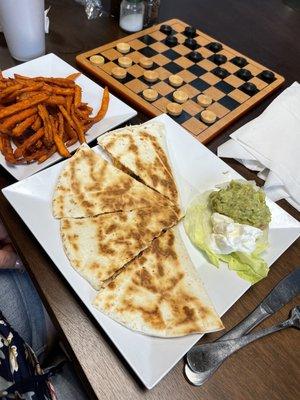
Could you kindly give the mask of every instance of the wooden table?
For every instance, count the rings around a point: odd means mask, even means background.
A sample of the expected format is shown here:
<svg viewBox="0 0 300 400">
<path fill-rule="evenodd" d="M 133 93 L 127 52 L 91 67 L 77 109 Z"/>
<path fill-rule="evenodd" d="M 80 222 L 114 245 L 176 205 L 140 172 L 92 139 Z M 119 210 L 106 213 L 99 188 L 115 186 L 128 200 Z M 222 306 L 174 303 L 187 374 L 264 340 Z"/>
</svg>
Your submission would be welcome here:
<svg viewBox="0 0 300 400">
<path fill-rule="evenodd" d="M 300 357 L 299 346 L 299 333 L 294 330 L 287 330 L 270 337 L 265 338 L 233 356 L 202 388 L 195 388 L 186 382 L 182 373 L 183 360 L 150 392 L 144 388 L 108 338 L 99 328 L 80 301 L 35 239 L 1 194 L 0 199 L 0 214 L 60 334 L 89 393 L 91 398 L 105 399 L 190 400 L 195 399 L 218 400 L 242 400 L 262 399 L 295 400 L 300 391 L 300 382 L 297 372 Z M 161 10 L 161 19 L 180 18 L 208 33 L 286 77 L 286 87 L 299 78 L 300 64 L 300 13 L 289 8 L 280 0 L 261 1 L 257 0 L 209 0 L 163 0 Z M 54 0 L 46 2 L 52 5 L 50 13 L 50 33 L 47 39 L 47 50 L 56 54 L 71 64 L 75 66 L 75 55 L 125 35 L 114 20 L 105 18 L 89 21 L 85 17 L 82 7 L 72 0 Z M 300 240 L 285 252 L 274 264 L 267 279 L 252 287 L 226 314 L 223 319 L 227 328 L 232 327 L 256 306 L 279 280 L 299 263 L 300 253 Z M 259 114 L 277 94 L 269 98 L 208 145 L 213 152 L 226 140 L 231 132 Z M 0 33 L 0 68 L 5 69 L 16 64 L 9 54 L 3 37 Z M 295 300 L 262 325 L 266 326 L 286 317 Z M 233 160 L 224 160 L 249 180 L 256 176 Z M 13 178 L 1 167 L 0 186 L 4 187 L 14 182 Z M 299 218 L 295 210 L 283 201 L 279 204 L 292 215 Z M 139 123 L 147 119 L 140 113 L 134 122 Z M 203 340 L 214 340 L 219 334 L 209 335 Z"/>
</svg>

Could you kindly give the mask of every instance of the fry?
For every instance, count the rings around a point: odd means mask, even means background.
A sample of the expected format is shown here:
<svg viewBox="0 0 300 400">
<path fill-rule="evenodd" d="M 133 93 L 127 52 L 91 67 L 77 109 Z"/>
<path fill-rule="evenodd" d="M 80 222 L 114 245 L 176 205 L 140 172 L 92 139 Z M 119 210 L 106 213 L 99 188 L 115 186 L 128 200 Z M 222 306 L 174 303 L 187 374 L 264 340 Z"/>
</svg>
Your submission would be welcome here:
<svg viewBox="0 0 300 400">
<path fill-rule="evenodd" d="M 34 122 L 37 116 L 33 115 L 24 120 L 19 124 L 12 130 L 12 135 L 17 137 L 22 135 Z"/>
<path fill-rule="evenodd" d="M 81 74 L 80 72 L 75 72 L 77 73 L 74 73 L 66 77 L 67 79 L 72 80 L 73 80 L 73 81 L 77 79 Z"/>
<path fill-rule="evenodd" d="M 75 114 L 74 109 L 74 108 L 72 105 L 71 111 L 71 115 L 76 127 L 76 130 L 80 143 L 85 143 L 86 141 L 84 133 L 84 131 L 83 127 Z"/>
<path fill-rule="evenodd" d="M 47 153 L 42 156 L 38 159 L 38 164 L 40 164 L 44 162 L 53 155 L 56 151 L 56 146 L 52 146 L 47 152 Z"/>
<path fill-rule="evenodd" d="M 66 158 L 71 156 L 70 155 L 70 154 L 64 143 L 62 139 L 58 134 L 57 132 L 54 132 L 53 136 L 54 142 L 60 155 Z"/>
<path fill-rule="evenodd" d="M 64 120 L 63 116 L 60 111 L 58 114 L 58 133 L 61 138 L 65 137 L 64 136 Z"/>
<path fill-rule="evenodd" d="M 75 123 L 74 122 L 71 117 L 63 106 L 59 105 L 59 108 L 64 118 L 75 131 L 76 132 L 77 132 Z"/>
<path fill-rule="evenodd" d="M 44 105 L 40 104 L 38 106 L 38 111 L 39 115 L 43 122 L 44 126 L 44 130 L 45 136 L 44 138 L 46 146 L 49 147 L 52 145 L 53 140 L 53 136 L 52 129 L 49 117 L 49 114 L 46 107 Z"/>
<path fill-rule="evenodd" d="M 0 96 L 0 103 L 1 101 L 1 100 L 15 92 L 24 87 L 23 86 L 22 84 L 15 84 L 17 85 L 10 86 L 5 89 L 1 91 Z"/>
<path fill-rule="evenodd" d="M 44 84 L 43 87 L 44 90 L 50 94 L 62 95 L 66 96 L 73 95 L 74 93 L 74 88 L 65 88 L 57 87 L 46 84 Z"/>
<path fill-rule="evenodd" d="M 71 107 L 73 100 L 74 99 L 70 96 L 67 96 L 66 101 L 66 109 L 69 115 L 71 112 Z"/>
<path fill-rule="evenodd" d="M 7 162 L 14 164 L 16 163 L 16 159 L 13 153 L 13 150 L 9 139 L 7 136 L 3 135 L 1 138 L 2 144 L 2 151 L 5 158 Z"/>
<path fill-rule="evenodd" d="M 80 86 L 76 85 L 75 88 L 74 101 L 74 105 L 76 109 L 80 106 L 81 102 L 82 91 L 81 90 Z"/>
<path fill-rule="evenodd" d="M 36 131 L 41 128 L 42 124 L 42 121 L 39 115 L 37 115 L 35 120 L 33 124 L 32 123 L 32 128 L 35 132 Z"/>
<path fill-rule="evenodd" d="M 11 128 L 16 125 L 16 124 L 21 122 L 28 117 L 32 115 L 37 113 L 37 109 L 36 107 L 32 107 L 25 110 L 8 118 L 4 120 L 2 124 L 0 124 L 0 129 L 7 130 Z M 1 109 L 0 111 L 1 113 Z"/>
<path fill-rule="evenodd" d="M 45 102 L 46 104 L 51 106 L 64 105 L 66 104 L 66 100 L 65 97 L 57 95 L 50 95 L 50 96 Z"/>
<path fill-rule="evenodd" d="M 22 145 L 15 150 L 14 155 L 14 156 L 16 159 L 21 158 L 26 150 L 27 149 L 34 144 L 40 139 L 44 136 L 44 128 L 40 128 L 39 130 L 27 139 L 26 139 Z"/>
<path fill-rule="evenodd" d="M 99 110 L 95 117 L 92 119 L 93 123 L 100 122 L 98 121 L 102 120 L 106 113 L 108 109 L 109 103 L 109 92 L 107 87 L 105 87 L 103 94 L 101 105 L 100 109 Z"/>
<path fill-rule="evenodd" d="M 17 103 L 0 110 L 0 120 L 6 117 L 14 114 L 28 108 L 38 104 L 42 102 L 47 99 L 50 96 L 47 94 L 42 93 L 42 94 L 33 97 L 29 99 L 23 100 Z"/>
</svg>

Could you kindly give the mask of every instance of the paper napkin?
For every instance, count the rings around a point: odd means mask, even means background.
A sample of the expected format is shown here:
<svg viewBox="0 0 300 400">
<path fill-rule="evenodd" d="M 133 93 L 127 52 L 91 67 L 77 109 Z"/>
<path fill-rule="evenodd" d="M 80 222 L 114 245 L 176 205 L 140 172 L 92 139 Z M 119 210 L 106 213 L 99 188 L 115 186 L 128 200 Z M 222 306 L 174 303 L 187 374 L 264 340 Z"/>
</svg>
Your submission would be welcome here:
<svg viewBox="0 0 300 400">
<path fill-rule="evenodd" d="M 296 82 L 280 94 L 259 117 L 251 121 L 230 135 L 232 139 L 222 145 L 218 149 L 218 155 L 221 157 L 228 157 L 235 158 L 248 168 L 259 172 L 259 176 L 267 181 L 264 187 L 269 197 L 276 201 L 284 198 L 300 211 L 300 84 Z"/>
</svg>

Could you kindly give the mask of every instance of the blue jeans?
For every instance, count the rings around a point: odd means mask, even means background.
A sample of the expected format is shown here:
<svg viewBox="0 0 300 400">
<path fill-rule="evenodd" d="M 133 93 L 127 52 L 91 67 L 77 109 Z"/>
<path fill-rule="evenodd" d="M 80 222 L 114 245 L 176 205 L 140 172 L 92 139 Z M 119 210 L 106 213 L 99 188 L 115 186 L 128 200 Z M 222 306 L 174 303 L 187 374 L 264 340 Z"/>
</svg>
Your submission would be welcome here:
<svg viewBox="0 0 300 400">
<path fill-rule="evenodd" d="M 52 344 L 55 340 L 55 331 L 29 276 L 24 270 L 10 269 L 4 270 L 0 268 L 0 309 L 4 316 L 10 324 L 23 338 L 35 352 L 41 361 L 50 349 Z M 58 400 L 85 400 L 88 398 L 74 372 L 69 362 L 64 367 L 62 373 L 54 376 L 51 379 L 57 393 Z"/>
</svg>

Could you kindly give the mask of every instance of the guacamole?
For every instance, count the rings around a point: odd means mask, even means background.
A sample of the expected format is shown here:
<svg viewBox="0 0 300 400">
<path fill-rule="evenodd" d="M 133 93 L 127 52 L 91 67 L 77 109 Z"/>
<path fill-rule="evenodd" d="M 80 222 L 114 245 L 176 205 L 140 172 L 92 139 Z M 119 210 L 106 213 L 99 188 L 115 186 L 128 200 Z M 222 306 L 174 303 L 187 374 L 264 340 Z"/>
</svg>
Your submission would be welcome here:
<svg viewBox="0 0 300 400">
<path fill-rule="evenodd" d="M 212 212 L 216 212 L 227 216 L 231 218 L 237 223 L 250 225 L 262 229 L 267 227 L 271 220 L 271 213 L 265 201 L 265 193 L 250 183 L 232 180 L 227 187 L 211 193 L 209 197 L 209 205 Z"/>
</svg>

